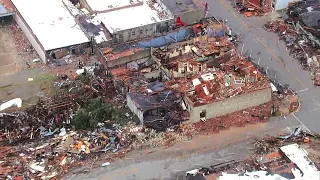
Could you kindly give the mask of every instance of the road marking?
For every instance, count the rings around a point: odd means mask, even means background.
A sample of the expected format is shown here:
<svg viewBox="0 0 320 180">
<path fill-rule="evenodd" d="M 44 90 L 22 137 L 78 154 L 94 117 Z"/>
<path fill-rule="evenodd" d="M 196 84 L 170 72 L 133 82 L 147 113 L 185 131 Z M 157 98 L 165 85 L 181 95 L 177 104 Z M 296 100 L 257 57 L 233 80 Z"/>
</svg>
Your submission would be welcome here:
<svg viewBox="0 0 320 180">
<path fill-rule="evenodd" d="M 318 108 L 315 108 L 311 110 L 308 111 L 311 112 L 318 111 L 320 108 L 320 107 L 316 107 Z"/>
<path fill-rule="evenodd" d="M 296 114 L 292 114 L 295 119 L 308 131 L 310 132 L 308 133 L 311 133 L 310 129 L 306 127 L 307 126 L 303 124 L 295 115 Z"/>
<path fill-rule="evenodd" d="M 301 93 L 309 90 L 307 89 L 309 88 L 305 88 L 305 89 L 297 91 L 295 92 L 297 93 Z"/>
<path fill-rule="evenodd" d="M 264 42 L 260 40 L 256 34 L 252 32 L 248 26 L 234 13 L 233 9 L 229 8 L 222 0 L 219 0 L 222 5 L 230 12 L 236 17 L 242 26 L 246 28 L 254 37 L 273 57 L 276 58 L 277 61 L 284 66 L 285 70 L 291 74 L 299 84 L 300 84 L 305 88 L 307 88 L 307 86 L 296 76 L 292 73 L 292 71 L 285 66 L 284 62 L 282 62 L 280 58 L 269 48 L 268 48 Z"/>
</svg>

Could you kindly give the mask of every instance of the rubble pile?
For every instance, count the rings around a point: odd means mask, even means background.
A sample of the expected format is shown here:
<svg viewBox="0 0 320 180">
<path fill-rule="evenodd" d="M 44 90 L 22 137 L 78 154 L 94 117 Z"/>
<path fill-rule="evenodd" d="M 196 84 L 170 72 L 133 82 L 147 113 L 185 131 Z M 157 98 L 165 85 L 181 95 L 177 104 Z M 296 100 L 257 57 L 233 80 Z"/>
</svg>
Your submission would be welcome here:
<svg viewBox="0 0 320 180">
<path fill-rule="evenodd" d="M 243 127 L 248 124 L 252 124 L 262 122 L 266 122 L 271 116 L 272 109 L 273 103 L 270 102 L 259 106 L 250 108 L 240 111 L 223 116 L 210 119 L 205 122 L 201 122 L 195 123 L 195 128 L 201 133 L 209 134 L 210 133 L 217 133 L 221 130 L 225 130 L 230 128 L 231 127 Z"/>
<path fill-rule="evenodd" d="M 186 172 L 186 176 L 188 180 L 203 179 L 218 179 L 222 180 L 237 179 L 247 179 L 249 178 L 254 179 L 258 178 L 267 179 L 312 179 L 312 177 L 318 177 L 319 169 L 317 165 L 317 161 L 313 161 L 319 158 L 314 158 L 311 152 L 319 148 L 319 136 L 316 134 L 309 134 L 303 131 L 298 127 L 292 133 L 282 136 L 274 137 L 268 135 L 261 139 L 257 139 L 253 144 L 255 153 L 249 157 L 245 157 L 244 160 L 237 161 L 233 160 L 221 163 L 192 170 Z M 313 169 L 312 172 L 307 169 Z M 308 148 L 303 150 L 302 147 Z"/>
<path fill-rule="evenodd" d="M 287 22 L 291 22 L 294 23 L 299 26 L 302 26 L 303 29 L 300 29 L 306 31 L 311 34 L 315 37 L 320 38 L 320 34 L 319 29 L 320 27 L 318 23 L 319 19 L 319 13 L 320 7 L 319 9 L 320 2 L 318 1 L 298 1 L 296 2 L 292 2 L 288 4 L 287 13 L 288 17 L 286 19 Z M 319 47 L 319 41 L 318 43 L 316 42 Z"/>
<path fill-rule="evenodd" d="M 134 141 L 131 147 L 134 149 L 144 149 L 158 147 L 168 147 L 172 146 L 175 142 L 180 141 L 185 141 L 189 140 L 198 133 L 192 124 L 188 124 L 190 125 L 177 126 L 179 127 L 169 129 L 165 132 L 157 132 L 156 130 L 147 128 L 137 127 L 136 126 L 130 130 L 136 133 L 133 138 L 137 141 Z"/>
<path fill-rule="evenodd" d="M 93 156 L 98 156 L 104 153 L 110 152 L 112 156 L 108 159 L 111 162 L 120 155 L 116 153 L 120 147 L 125 150 L 130 144 L 128 138 L 131 136 L 122 136 L 121 127 L 116 125 L 100 123 L 98 128 L 93 131 L 73 131 L 70 129 L 65 127 L 47 131 L 42 127 L 39 128 L 40 134 L 43 138 L 38 137 L 36 141 L 22 143 L 14 148 L 16 150 L 9 154 L 11 147 L 5 152 L 3 160 L 2 168 L 6 168 L 5 174 L 1 174 L 1 178 L 23 176 L 38 179 L 46 179 L 54 177 L 61 177 L 68 168 L 68 167 L 77 163 L 81 163 Z M 10 165 L 10 163 L 15 163 L 15 165 Z M 1 149 L 5 148 L 3 145 Z M 0 143 L 6 143 L 5 141 Z"/>
<path fill-rule="evenodd" d="M 1 144 L 7 144 L 11 146 L 1 146 L 1 150 L 0 154 L 2 158 L 1 165 L 1 169 L 4 169 L 0 175 L 1 178 L 14 177 L 25 177 L 46 179 L 56 177 L 54 178 L 62 177 L 65 172 L 71 167 L 82 164 L 88 164 L 87 161 L 95 158 L 99 158 L 98 164 L 102 159 L 112 163 L 116 159 L 124 157 L 126 153 L 132 150 L 140 150 L 148 148 L 161 147 L 168 147 L 173 145 L 175 141 L 188 140 L 196 133 L 192 126 L 188 126 L 183 129 L 172 130 L 158 133 L 156 130 L 145 128 L 138 126 L 133 123 L 129 123 L 123 126 L 116 125 L 106 122 L 104 123 L 99 123 L 97 128 L 91 131 L 75 131 L 71 126 L 64 126 L 60 128 L 46 130 L 43 126 L 39 127 L 37 131 L 21 134 L 16 136 L 20 136 L 20 144 L 11 148 L 12 143 L 8 143 L 8 138 L 9 134 L 2 131 L 2 135 Z M 32 133 L 34 134 L 33 140 L 27 139 Z M 11 138 L 11 141 L 16 140 L 14 143 L 17 144 L 17 139 Z M 8 120 L 8 114 L 2 114 Z"/>
<path fill-rule="evenodd" d="M 72 80 L 65 76 L 61 77 L 55 84 L 60 88 L 60 92 L 55 96 L 41 100 L 35 105 L 23 112 L 3 113 L 0 114 L 0 147 L 5 150 L 2 154 L 1 168 L 4 168 L 4 173 L 0 175 L 3 178 L 15 177 L 15 178 L 23 176 L 38 179 L 47 179 L 51 177 L 61 177 L 66 169 L 70 166 L 83 161 L 95 154 L 111 152 L 114 157 L 119 155 L 114 153 L 120 148 L 125 149 L 131 144 L 131 137 L 122 134 L 121 128 L 118 124 L 114 124 L 109 120 L 117 120 L 118 117 L 108 120 L 103 118 L 96 121 L 90 121 L 90 127 L 95 127 L 88 131 L 76 130 L 79 126 L 73 122 L 80 120 L 79 109 L 84 107 L 95 98 L 100 97 L 110 103 L 115 100 L 114 104 L 119 105 L 118 100 L 110 98 L 111 92 L 114 88 L 109 88 L 113 81 L 108 81 L 102 76 L 85 75 L 81 74 L 77 80 Z M 92 111 L 95 115 L 99 115 L 98 112 Z M 112 108 L 108 112 L 116 112 Z"/>
<path fill-rule="evenodd" d="M 112 81 L 108 80 L 105 75 L 100 73 L 96 69 L 91 73 L 86 71 L 74 80 L 68 78 L 68 76 L 62 76 L 55 82 L 56 86 L 60 88 L 60 92 L 56 96 L 50 97 L 40 101 L 35 105 L 23 112 L 3 113 L 0 114 L 0 135 L 1 157 L 3 157 L 0 165 L 4 172 L 0 174 L 0 178 L 19 177 L 28 177 L 38 179 L 60 178 L 68 169 L 77 165 L 84 164 L 89 160 L 96 158 L 110 162 L 123 157 L 128 152 L 132 150 L 138 150 L 163 146 L 168 147 L 178 140 L 189 139 L 195 134 L 194 129 L 189 126 L 184 127 L 176 126 L 169 129 L 165 128 L 162 132 L 152 129 L 147 128 L 132 122 L 126 123 L 128 120 L 132 120 L 132 116 L 127 112 L 120 111 L 125 107 L 123 95 L 115 95 L 115 90 Z M 112 107 L 103 105 L 106 103 L 112 104 Z M 105 111 L 101 111 L 101 107 L 106 107 Z"/>
<path fill-rule="evenodd" d="M 315 75 L 315 79 L 317 79 L 316 71 L 319 67 L 319 60 L 317 59 L 320 59 L 318 48 L 315 47 L 312 41 L 311 41 L 303 35 L 302 34 L 298 34 L 298 31 L 294 30 L 292 25 L 288 24 L 287 24 L 283 21 L 277 20 L 275 21 L 270 21 L 265 24 L 265 28 L 269 31 L 275 32 L 279 35 L 279 39 L 284 41 L 291 55 L 300 62 L 300 63 L 305 70 L 313 71 Z M 316 85 L 316 80 L 315 83 Z"/>
<path fill-rule="evenodd" d="M 243 1 L 237 0 L 236 3 L 236 8 L 239 13 L 243 14 L 247 17 L 250 17 L 254 15 L 257 16 L 262 16 L 271 11 L 271 1 L 269 0 L 253 0 Z"/>
<path fill-rule="evenodd" d="M 310 141 L 310 137 L 316 137 L 316 134 L 309 134 L 303 131 L 302 130 L 300 127 L 294 129 L 294 131 L 287 135 L 281 136 L 276 137 L 268 135 L 261 139 L 254 142 L 254 149 L 256 154 L 263 155 L 268 154 L 275 151 L 281 146 L 286 145 L 286 144 L 295 142 L 296 143 L 303 143 L 303 142 L 307 143 Z"/>
</svg>

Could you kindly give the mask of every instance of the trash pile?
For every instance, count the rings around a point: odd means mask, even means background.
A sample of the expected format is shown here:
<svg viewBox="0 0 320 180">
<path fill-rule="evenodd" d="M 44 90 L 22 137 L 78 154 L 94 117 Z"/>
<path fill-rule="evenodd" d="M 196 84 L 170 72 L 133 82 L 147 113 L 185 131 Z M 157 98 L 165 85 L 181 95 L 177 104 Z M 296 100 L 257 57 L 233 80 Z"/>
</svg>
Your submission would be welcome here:
<svg viewBox="0 0 320 180">
<path fill-rule="evenodd" d="M 140 150 L 148 148 L 161 147 L 169 147 L 173 145 L 175 141 L 188 140 L 196 133 L 189 125 L 186 129 L 169 130 L 168 132 L 156 132 L 156 130 L 144 128 L 131 123 L 121 126 L 107 122 L 99 123 L 95 130 L 77 131 L 67 124 L 63 125 L 64 122 L 58 126 L 53 126 L 59 121 L 57 117 L 48 122 L 42 122 L 38 119 L 34 121 L 27 120 L 25 114 L 1 114 L 1 121 L 6 123 L 12 121 L 13 123 L 5 125 L 1 132 L 1 163 L 0 169 L 2 169 L 0 176 L 2 178 L 22 178 L 26 177 L 30 178 L 39 179 L 61 178 L 68 168 L 82 164 L 88 164 L 87 161 L 93 158 L 102 157 L 107 155 L 107 161 L 111 163 L 118 158 L 124 157 L 126 153 L 132 150 Z"/>
<path fill-rule="evenodd" d="M 271 11 L 271 1 L 269 0 L 257 0 L 239 1 L 240 0 L 236 1 L 236 9 L 239 13 L 243 14 L 247 17 L 250 17 L 254 15 L 257 16 L 262 16 Z"/>
<path fill-rule="evenodd" d="M 69 79 L 67 75 L 61 76 L 56 80 L 55 84 L 60 90 L 56 96 L 45 98 L 23 112 L 0 113 L 0 167 L 1 171 L 0 176 L 1 179 L 45 179 L 56 178 L 60 179 L 69 168 L 79 165 L 87 165 L 88 161 L 96 158 L 107 161 L 107 165 L 111 163 L 116 159 L 124 157 L 126 153 L 132 150 L 139 150 L 147 148 L 162 147 L 170 147 L 175 141 L 190 139 L 196 133 L 192 125 L 183 127 L 177 126 L 170 128 L 163 132 L 146 128 L 133 122 L 133 115 L 125 108 L 126 104 L 123 96 L 116 94 L 115 89 L 111 80 L 107 78 L 105 74 L 95 68 L 91 71 L 85 69 L 75 80 Z"/>
<path fill-rule="evenodd" d="M 1 123 L 1 149 L 7 147 L 6 154 L 0 153 L 5 158 L 2 158 L 1 168 L 4 168 L 6 171 L 0 175 L 1 178 L 18 177 L 25 177 L 39 179 L 46 179 L 54 177 L 61 177 L 66 169 L 68 165 L 85 160 L 92 154 L 100 152 L 117 152 L 120 147 L 127 147 L 129 143 L 127 137 L 122 135 L 121 127 L 115 124 L 107 123 L 99 123 L 97 128 L 92 131 L 74 131 L 70 124 L 73 114 L 65 111 L 61 114 L 49 115 L 50 113 L 46 114 L 45 110 L 37 107 L 33 114 L 27 112 L 21 113 L 8 114 L 2 113 L 0 117 Z M 41 115 L 45 115 L 46 121 L 41 119 Z"/>
<path fill-rule="evenodd" d="M 248 124 L 252 124 L 262 122 L 266 122 L 271 116 L 271 111 L 273 107 L 273 102 L 268 102 L 270 103 L 263 104 L 259 106 L 250 108 L 223 116 L 207 120 L 206 122 L 201 122 L 195 123 L 195 128 L 201 133 L 208 134 L 213 133 L 217 133 L 221 130 L 225 130 L 230 128 L 231 127 L 243 127 Z"/>
<path fill-rule="evenodd" d="M 277 151 L 277 149 L 281 146 L 291 143 L 295 142 L 296 143 L 307 143 L 310 141 L 310 137 L 315 137 L 316 135 L 309 134 L 305 132 L 300 128 L 302 127 L 296 127 L 294 131 L 287 135 L 281 136 L 276 137 L 268 135 L 263 138 L 264 139 L 256 140 L 254 143 L 254 149 L 256 154 L 261 155 L 269 154 L 269 153 Z"/>
</svg>

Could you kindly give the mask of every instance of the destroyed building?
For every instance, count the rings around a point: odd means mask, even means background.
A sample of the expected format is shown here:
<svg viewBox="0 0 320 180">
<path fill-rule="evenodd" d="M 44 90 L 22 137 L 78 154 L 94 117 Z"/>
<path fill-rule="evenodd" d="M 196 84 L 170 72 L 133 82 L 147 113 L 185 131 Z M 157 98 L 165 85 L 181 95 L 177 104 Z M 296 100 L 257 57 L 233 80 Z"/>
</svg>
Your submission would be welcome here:
<svg viewBox="0 0 320 180">
<path fill-rule="evenodd" d="M 293 22 L 297 31 L 308 38 L 313 44 L 313 46 L 317 46 L 319 49 L 320 45 L 320 34 L 319 30 L 320 26 L 320 2 L 317 0 L 305 0 L 307 1 L 303 1 L 292 3 L 288 6 L 287 13 L 288 17 L 285 21 L 292 22 Z"/>
<path fill-rule="evenodd" d="M 150 0 L 118 1 L 120 0 L 115 1 L 81 0 L 73 0 L 75 1 L 64 0 L 64 3 L 69 10 L 77 20 L 86 33 L 90 36 L 94 38 L 97 44 L 106 45 L 117 44 L 148 37 L 170 31 L 173 21 L 173 17 L 170 12 L 164 7 L 160 1 Z"/>
<path fill-rule="evenodd" d="M 125 96 L 126 96 L 127 105 L 132 112 L 136 114 L 141 124 L 159 130 L 164 130 L 169 127 L 176 125 L 188 118 L 188 114 L 181 105 L 182 101 L 182 96 L 178 93 L 166 87 L 166 85 L 161 78 L 161 71 L 155 68 L 155 66 L 143 64 L 138 65 L 136 62 L 117 68 L 110 69 L 110 74 L 114 81 L 114 85 L 117 91 Z"/>
<path fill-rule="evenodd" d="M 167 86 L 168 86 L 184 95 L 184 102 L 186 107 L 190 114 L 189 121 L 193 123 L 200 121 L 204 121 L 244 109 L 263 104 L 267 102 L 271 101 L 271 90 L 269 81 L 249 62 L 246 60 L 242 60 L 235 57 L 227 62 L 222 64 L 220 68 L 209 68 L 183 78 L 175 78 L 172 80 L 167 82 Z M 193 68 L 193 66 L 190 66 L 186 69 Z"/>
<path fill-rule="evenodd" d="M 99 49 L 100 53 L 100 62 L 110 68 L 134 61 L 141 60 L 145 60 L 150 59 L 151 55 L 151 48 L 156 48 L 168 45 L 174 43 L 187 41 L 196 36 L 200 36 L 204 35 L 208 33 L 210 37 L 214 35 L 221 36 L 227 33 L 227 39 L 231 41 L 237 39 L 231 35 L 229 28 L 224 25 L 219 24 L 214 18 L 210 17 L 202 20 L 201 19 L 201 23 L 198 23 L 174 30 L 166 34 L 161 36 L 142 39 L 138 41 L 135 41 L 112 46 L 102 47 Z M 210 27 L 207 26 L 211 23 Z M 213 61 L 210 62 L 213 63 Z"/>
<path fill-rule="evenodd" d="M 189 121 L 194 122 L 202 121 L 234 112 L 247 108 L 265 103 L 271 101 L 271 92 L 269 80 L 257 70 L 254 65 L 245 59 L 241 59 L 233 44 L 228 39 L 226 32 L 226 27 L 222 24 L 216 23 L 212 23 L 206 26 L 205 35 L 194 38 L 190 40 L 169 45 L 169 46 L 157 48 L 152 48 L 152 57 L 155 62 L 163 72 L 163 78 L 169 80 L 166 85 L 184 95 L 184 102 L 186 107 L 190 114 Z M 195 34 L 199 25 L 194 25 Z"/>
<path fill-rule="evenodd" d="M 124 43 L 117 45 L 115 45 L 104 47 L 99 48 L 100 54 L 100 59 L 99 57 L 101 63 L 106 65 L 106 67 L 110 68 L 135 61 L 139 60 L 140 61 L 145 61 L 151 58 L 151 52 L 150 47 L 159 47 L 167 45 L 172 43 L 184 41 L 191 37 L 195 36 L 192 26 L 187 26 L 187 27 L 179 29 L 174 30 L 170 32 L 165 35 L 157 37 L 141 39 L 140 41 L 136 41 Z"/>
<path fill-rule="evenodd" d="M 28 1 L 20 0 L 11 0 L 12 5 L 15 12 L 14 19 L 26 36 L 42 60 L 45 62 L 61 58 L 70 54 L 83 54 L 90 45 L 90 41 L 81 29 L 77 24 L 73 17 L 63 5 L 62 1 L 56 0 L 50 1 L 32 0 Z"/>
<path fill-rule="evenodd" d="M 145 114 L 149 109 L 145 108 L 149 103 L 156 104 L 156 109 L 165 108 L 167 104 L 160 100 L 158 103 L 152 95 L 170 91 L 168 95 L 175 94 L 182 99 L 176 102 L 181 109 L 190 113 L 189 118 L 190 122 L 196 122 L 228 114 L 237 111 L 266 103 L 271 100 L 271 90 L 269 81 L 256 69 L 254 65 L 245 59 L 241 59 L 240 56 L 232 42 L 233 37 L 228 36 L 230 30 L 225 25 L 215 21 L 203 21 L 189 27 L 193 33 L 193 37 L 181 42 L 177 41 L 168 45 L 159 43 L 159 47 L 151 47 L 151 59 L 146 58 L 130 62 L 128 61 L 123 61 L 124 65 L 116 67 L 110 68 L 110 74 L 114 79 L 114 83 L 118 92 L 127 96 L 127 104 L 130 108 L 139 118 L 141 122 L 145 119 Z M 151 89 L 153 81 L 161 83 L 161 88 L 155 91 Z"/>
<path fill-rule="evenodd" d="M 160 130 L 164 130 L 175 125 L 178 125 L 179 123 L 188 119 L 188 113 L 184 111 L 183 106 L 181 106 L 182 101 L 182 97 L 178 94 L 173 91 L 166 88 L 164 83 L 160 82 L 156 82 L 148 84 L 148 93 L 140 94 L 142 93 L 128 93 L 126 97 L 127 97 L 127 104 L 131 111 L 136 114 L 139 119 L 141 124 L 154 129 Z"/>
</svg>

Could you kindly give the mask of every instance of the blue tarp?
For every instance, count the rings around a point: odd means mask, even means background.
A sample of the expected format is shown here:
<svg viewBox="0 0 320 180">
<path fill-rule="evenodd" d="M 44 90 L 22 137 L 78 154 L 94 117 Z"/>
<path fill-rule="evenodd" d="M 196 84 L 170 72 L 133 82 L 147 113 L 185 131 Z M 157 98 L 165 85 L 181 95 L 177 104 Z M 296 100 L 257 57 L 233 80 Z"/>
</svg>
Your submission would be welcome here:
<svg viewBox="0 0 320 180">
<path fill-rule="evenodd" d="M 225 35 L 225 30 L 224 29 L 216 30 L 208 29 L 207 32 L 207 36 L 210 37 L 221 37 Z"/>
<path fill-rule="evenodd" d="M 179 42 L 186 40 L 189 37 L 194 35 L 193 30 L 192 28 L 187 28 L 185 29 L 170 33 L 165 36 L 158 37 L 150 40 L 151 41 L 145 41 L 137 43 L 140 44 L 138 45 L 144 48 L 159 47 L 168 45 L 172 43 Z"/>
</svg>

